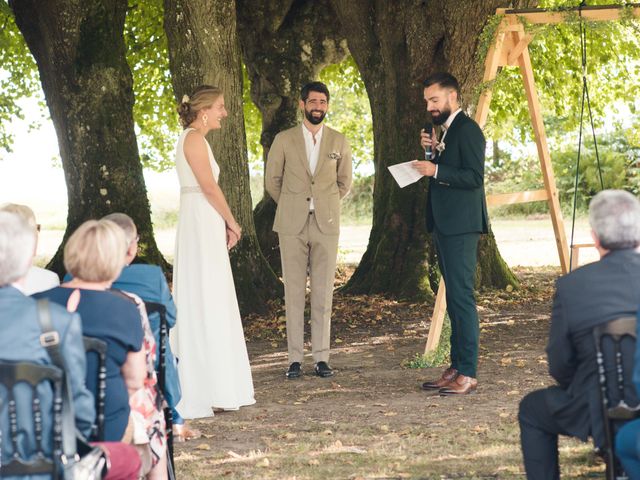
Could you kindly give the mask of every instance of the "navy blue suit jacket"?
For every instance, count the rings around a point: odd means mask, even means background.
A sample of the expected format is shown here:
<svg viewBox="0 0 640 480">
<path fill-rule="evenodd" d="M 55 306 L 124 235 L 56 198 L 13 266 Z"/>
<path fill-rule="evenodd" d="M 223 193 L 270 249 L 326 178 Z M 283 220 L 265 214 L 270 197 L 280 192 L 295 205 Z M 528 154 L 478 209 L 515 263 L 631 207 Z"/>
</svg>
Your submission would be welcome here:
<svg viewBox="0 0 640 480">
<path fill-rule="evenodd" d="M 38 320 L 37 303 L 35 299 L 25 296 L 22 292 L 11 286 L 0 287 L 0 359 L 8 361 L 26 361 L 44 365 L 52 365 L 52 361 L 44 347 L 40 343 L 41 328 Z M 60 349 L 65 361 L 71 387 L 71 393 L 74 403 L 76 426 L 85 436 L 89 435 L 95 417 L 94 398 L 85 385 L 86 361 L 83 343 L 80 317 L 76 314 L 71 314 L 62 307 L 54 303 L 49 303 L 53 327 L 60 335 Z M 30 389 L 26 387 L 16 393 L 18 408 L 27 411 L 27 415 L 19 415 L 18 428 L 21 432 L 18 447 L 23 458 L 28 458 L 35 449 L 35 437 L 31 412 Z M 38 391 L 40 396 L 43 422 L 43 446 L 46 453 L 51 454 L 52 402 L 51 388 L 45 384 L 40 384 Z M 7 433 L 2 436 L 2 462 L 7 463 L 14 451 L 10 440 L 6 396 L 6 391 L 0 387 L 0 430 Z M 35 476 L 31 478 L 40 478 L 43 476 Z"/>
<path fill-rule="evenodd" d="M 169 328 L 174 327 L 176 322 L 176 307 L 163 272 L 159 266 L 146 264 L 132 264 L 124 267 L 120 275 L 112 285 L 112 288 L 135 294 L 140 297 L 143 301 L 159 303 L 165 306 L 167 313 L 167 320 Z M 167 341 L 166 346 L 166 363 L 165 390 L 164 394 L 169 406 L 175 408 L 181 398 L 181 389 L 179 380 L 176 360 Z M 148 317 L 156 341 L 159 349 L 159 339 L 160 321 L 159 314 L 156 313 Z M 72 279 L 71 275 L 67 273 L 64 278 L 64 283 Z M 158 354 L 155 361 L 159 361 Z"/>
</svg>

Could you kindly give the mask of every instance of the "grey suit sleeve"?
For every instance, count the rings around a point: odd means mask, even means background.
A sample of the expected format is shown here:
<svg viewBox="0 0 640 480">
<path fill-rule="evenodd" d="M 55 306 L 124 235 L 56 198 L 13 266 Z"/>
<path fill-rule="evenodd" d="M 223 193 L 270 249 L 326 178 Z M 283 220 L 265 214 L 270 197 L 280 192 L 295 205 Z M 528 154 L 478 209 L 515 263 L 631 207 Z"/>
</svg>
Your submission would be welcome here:
<svg viewBox="0 0 640 480">
<path fill-rule="evenodd" d="M 269 150 L 265 172 L 265 187 L 267 191 L 276 203 L 278 203 L 282 187 L 283 180 L 285 159 L 283 142 L 280 135 L 277 134 Z"/>
<path fill-rule="evenodd" d="M 548 359 L 549 374 L 558 382 L 561 387 L 566 388 L 571 382 L 575 374 L 577 366 L 575 349 L 571 341 L 567 318 L 563 306 L 561 288 L 558 286 L 554 295 L 550 329 L 548 342 L 546 350 Z"/>
<path fill-rule="evenodd" d="M 93 395 L 87 388 L 85 384 L 86 372 L 86 359 L 82 337 L 81 318 L 76 314 L 72 314 L 66 330 L 63 334 L 61 345 L 61 350 L 64 357 L 66 367 L 68 371 L 74 405 L 76 422 L 76 426 L 86 437 L 90 434 L 92 425 L 95 418 L 95 403 Z"/>
<path fill-rule="evenodd" d="M 343 137 L 343 142 L 341 150 L 341 157 L 337 163 L 337 183 L 340 194 L 340 198 L 344 198 L 348 193 L 351 187 L 352 181 L 352 162 L 350 145 L 346 137 Z"/>
</svg>

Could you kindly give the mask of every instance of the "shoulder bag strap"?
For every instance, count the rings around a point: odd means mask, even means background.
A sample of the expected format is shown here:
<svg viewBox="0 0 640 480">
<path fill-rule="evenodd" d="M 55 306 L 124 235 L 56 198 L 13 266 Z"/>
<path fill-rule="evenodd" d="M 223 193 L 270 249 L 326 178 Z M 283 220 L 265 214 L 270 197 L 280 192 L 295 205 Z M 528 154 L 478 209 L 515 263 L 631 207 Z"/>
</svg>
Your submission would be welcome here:
<svg viewBox="0 0 640 480">
<path fill-rule="evenodd" d="M 65 367 L 65 362 L 59 347 L 60 340 L 59 333 L 53 329 L 48 301 L 47 299 L 37 299 L 38 317 L 42 333 L 40 337 L 40 343 L 47 351 L 53 363 L 64 372 L 64 380 L 62 384 L 62 446 L 63 454 L 62 463 L 66 464 L 77 460 L 76 447 L 76 439 L 75 416 L 71 394 L 67 369 Z"/>
</svg>

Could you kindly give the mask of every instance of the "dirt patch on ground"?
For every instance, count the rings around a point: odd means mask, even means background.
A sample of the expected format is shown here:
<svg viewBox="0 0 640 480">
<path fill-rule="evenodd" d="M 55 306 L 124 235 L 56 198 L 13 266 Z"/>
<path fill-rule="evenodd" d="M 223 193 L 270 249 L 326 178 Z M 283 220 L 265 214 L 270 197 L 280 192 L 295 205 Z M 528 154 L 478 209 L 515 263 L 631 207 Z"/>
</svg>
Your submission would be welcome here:
<svg viewBox="0 0 640 480">
<path fill-rule="evenodd" d="M 478 393 L 464 398 L 446 398 L 423 392 L 419 386 L 425 379 L 438 377 L 442 368 L 410 369 L 403 365 L 424 349 L 432 306 L 391 300 L 377 296 L 336 296 L 332 330 L 332 364 L 337 376 L 323 380 L 312 375 L 312 359 L 305 358 L 306 375 L 296 381 L 287 381 L 283 375 L 287 365 L 283 312 L 277 305 L 269 318 L 248 318 L 246 330 L 256 392 L 257 405 L 194 422 L 205 434 L 204 439 L 176 445 L 177 478 L 343 479 L 420 478 L 523 478 L 517 421 L 518 402 L 526 392 L 550 384 L 544 352 L 554 282 L 559 272 L 551 268 L 516 268 L 522 287 L 514 292 L 481 292 L 478 303 L 481 321 L 481 349 Z M 594 465 L 590 446 L 565 439 L 561 443 L 563 478 L 583 478 L 602 471 L 602 465 Z M 351 272 L 343 271 L 343 280 Z"/>
</svg>

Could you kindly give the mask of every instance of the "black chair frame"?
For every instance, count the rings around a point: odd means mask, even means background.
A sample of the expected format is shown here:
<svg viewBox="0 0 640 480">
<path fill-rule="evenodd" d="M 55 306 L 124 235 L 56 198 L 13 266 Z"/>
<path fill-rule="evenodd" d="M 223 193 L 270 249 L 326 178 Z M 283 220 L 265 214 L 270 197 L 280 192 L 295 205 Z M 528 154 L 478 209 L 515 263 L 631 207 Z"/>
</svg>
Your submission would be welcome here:
<svg viewBox="0 0 640 480">
<path fill-rule="evenodd" d="M 636 316 L 627 316 L 616 319 L 594 328 L 593 332 L 596 348 L 599 390 L 601 403 L 605 437 L 605 445 L 599 449 L 599 453 L 603 455 L 606 465 L 606 480 L 622 480 L 628 478 L 614 452 L 614 439 L 615 431 L 614 424 L 620 424 L 634 419 L 640 416 L 640 405 L 637 398 L 627 398 L 626 392 L 630 384 L 633 391 L 633 386 L 631 381 L 632 371 L 625 371 L 623 364 L 623 356 L 621 348 L 621 343 L 624 337 L 629 337 L 636 341 Z M 615 375 L 615 385 L 608 385 L 605 363 L 605 355 L 603 351 L 603 340 L 607 337 L 611 338 L 614 351 Z M 619 400 L 616 404 L 610 405 L 609 395 L 612 391 L 612 386 L 617 392 Z"/>
<path fill-rule="evenodd" d="M 107 343 L 104 341 L 95 337 L 83 336 L 84 349 L 86 354 L 93 352 L 97 354 L 98 358 L 97 387 L 97 394 L 95 399 L 96 419 L 91 431 L 90 439 L 97 441 L 104 441 L 105 408 L 106 394 L 106 384 L 107 370 L 106 366 L 107 358 Z"/>
<path fill-rule="evenodd" d="M 148 316 L 157 313 L 160 319 L 158 354 L 158 367 L 157 371 L 158 385 L 159 392 L 164 396 L 166 381 L 166 356 L 167 344 L 169 337 L 169 330 L 167 318 L 166 307 L 161 303 L 145 301 L 145 306 Z M 175 479 L 174 466 L 174 447 L 171 409 L 167 407 L 164 410 L 167 439 L 167 446 L 168 452 L 167 459 L 169 478 L 171 480 Z"/>
<path fill-rule="evenodd" d="M 64 374 L 61 369 L 54 366 L 36 364 L 28 362 L 12 362 L 0 361 L 0 383 L 7 389 L 7 407 L 9 418 L 9 435 L 12 446 L 13 454 L 11 460 L 5 464 L 0 464 L 0 478 L 7 476 L 20 476 L 44 474 L 48 474 L 55 478 L 59 478 L 62 473 L 59 467 L 62 456 L 62 415 Z M 21 433 L 18 429 L 18 409 L 14 394 L 14 387 L 20 383 L 28 384 L 32 390 L 32 409 L 36 451 L 34 459 L 28 460 L 21 458 L 18 452 L 18 437 Z M 44 382 L 51 382 L 53 397 L 52 456 L 48 458 L 42 448 L 43 432 L 42 417 L 50 413 L 41 411 L 41 401 L 37 393 L 37 385 Z M 3 443 L 2 437 L 3 433 L 0 429 L 0 457 Z M 0 410 L 2 410 L 1 399 Z"/>
</svg>

